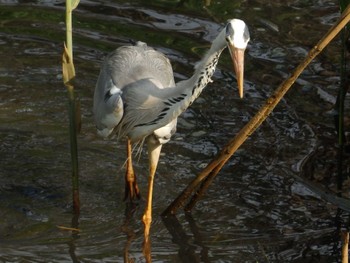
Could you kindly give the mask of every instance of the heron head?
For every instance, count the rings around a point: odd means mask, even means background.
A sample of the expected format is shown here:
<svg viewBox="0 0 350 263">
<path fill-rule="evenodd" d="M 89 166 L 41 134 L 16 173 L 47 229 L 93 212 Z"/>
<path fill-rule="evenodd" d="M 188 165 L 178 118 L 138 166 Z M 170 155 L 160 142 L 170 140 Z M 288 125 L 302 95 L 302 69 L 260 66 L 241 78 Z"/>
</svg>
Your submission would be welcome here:
<svg viewBox="0 0 350 263">
<path fill-rule="evenodd" d="M 250 36 L 248 28 L 245 23 L 245 22 L 239 19 L 233 19 L 229 20 L 226 26 L 226 35 L 225 37 L 230 54 L 232 59 L 233 65 L 237 80 L 240 99 L 243 97 L 243 89 L 244 67 L 244 53 L 248 43 L 250 39 Z"/>
</svg>

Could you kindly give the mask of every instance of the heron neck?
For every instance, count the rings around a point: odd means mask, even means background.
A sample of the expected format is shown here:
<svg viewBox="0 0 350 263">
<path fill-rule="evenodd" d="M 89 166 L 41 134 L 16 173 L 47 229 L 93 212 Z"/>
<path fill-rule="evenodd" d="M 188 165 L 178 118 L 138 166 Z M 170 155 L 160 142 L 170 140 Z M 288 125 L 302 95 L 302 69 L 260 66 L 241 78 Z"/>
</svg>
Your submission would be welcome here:
<svg viewBox="0 0 350 263">
<path fill-rule="evenodd" d="M 157 95 L 151 96 L 154 98 L 159 98 L 159 104 L 153 106 L 156 108 L 161 109 L 159 113 L 155 119 L 151 121 L 139 124 L 133 128 L 133 130 L 127 133 L 129 137 L 136 141 L 141 139 L 158 129 L 163 127 L 171 122 L 189 107 L 200 94 L 207 84 L 210 82 L 215 70 L 219 57 L 226 45 L 219 42 L 214 41 L 211 48 L 200 62 L 196 65 L 194 73 L 192 77 L 186 80 L 178 82 L 175 88 L 171 88 L 157 89 Z"/>
<path fill-rule="evenodd" d="M 180 97 L 183 96 L 183 100 L 177 104 L 179 110 L 174 114 L 180 114 L 190 106 L 194 101 L 198 97 L 209 82 L 212 82 L 211 78 L 214 73 L 220 56 L 225 47 L 223 47 L 216 50 L 210 49 L 202 60 L 195 66 L 195 70 L 194 75 L 190 78 L 180 82 L 176 84 L 177 88 L 178 94 L 181 93 Z"/>
</svg>

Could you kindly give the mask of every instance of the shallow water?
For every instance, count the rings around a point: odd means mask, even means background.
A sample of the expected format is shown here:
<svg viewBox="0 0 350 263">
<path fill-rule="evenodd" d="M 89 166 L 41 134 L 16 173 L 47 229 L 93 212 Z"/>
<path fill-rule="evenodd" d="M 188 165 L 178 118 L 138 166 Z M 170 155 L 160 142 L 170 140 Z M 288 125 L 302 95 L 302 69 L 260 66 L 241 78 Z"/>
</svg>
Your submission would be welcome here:
<svg viewBox="0 0 350 263">
<path fill-rule="evenodd" d="M 194 65 L 220 28 L 220 23 L 231 17 L 243 18 L 249 26 L 252 40 L 246 53 L 245 100 L 239 100 L 227 53 L 223 55 L 215 75 L 215 80 L 180 118 L 176 135 L 163 149 L 154 190 L 154 221 L 152 225 L 152 258 L 154 262 L 338 262 L 340 250 L 335 225 L 336 208 L 310 192 L 301 184 L 293 179 L 292 175 L 305 175 L 304 163 L 315 152 L 329 151 L 310 164 L 313 169 L 306 174 L 310 179 L 334 174 L 335 158 L 327 158 L 337 151 L 331 112 L 339 84 L 339 43 L 335 41 L 305 71 L 295 86 L 267 120 L 247 141 L 223 169 L 203 199 L 190 214 L 179 213 L 177 217 L 162 221 L 160 214 L 226 143 L 255 113 L 268 97 L 336 20 L 339 15 L 336 1 L 201 1 L 82 1 L 74 13 L 74 52 L 77 75 L 76 88 L 81 104 L 83 127 L 78 139 L 79 154 L 81 213 L 77 220 L 71 213 L 70 166 L 68 127 L 67 97 L 61 74 L 61 55 L 64 38 L 64 1 L 30 1 L 0 0 L 0 120 L 0 262 L 125 262 L 125 256 L 138 262 L 143 261 L 141 216 L 144 200 L 132 211 L 123 201 L 123 165 L 125 161 L 125 145 L 114 140 L 104 140 L 96 136 L 91 112 L 93 91 L 102 59 L 109 51 L 132 40 L 141 40 L 163 52 L 171 59 L 177 80 L 190 76 Z M 142 154 L 135 166 L 142 193 L 146 193 L 147 154 Z M 73 234 L 57 226 L 77 226 L 82 231 Z"/>
</svg>

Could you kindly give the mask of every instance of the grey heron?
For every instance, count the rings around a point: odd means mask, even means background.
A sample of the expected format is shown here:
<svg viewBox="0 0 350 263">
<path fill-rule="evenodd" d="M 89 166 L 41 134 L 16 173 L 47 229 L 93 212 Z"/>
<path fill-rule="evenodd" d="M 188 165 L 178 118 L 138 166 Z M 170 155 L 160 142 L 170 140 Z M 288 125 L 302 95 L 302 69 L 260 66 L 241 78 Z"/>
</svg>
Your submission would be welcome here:
<svg viewBox="0 0 350 263">
<path fill-rule="evenodd" d="M 220 56 L 223 50 L 228 47 L 233 62 L 233 66 L 238 84 L 239 96 L 243 97 L 244 52 L 250 38 L 248 28 L 242 20 L 232 18 L 226 25 L 213 42 L 209 50 L 201 60 L 196 64 L 193 76 L 186 80 L 181 81 L 175 84 L 172 67 L 165 55 L 149 47 L 144 42 L 138 42 L 133 46 L 122 46 L 107 56 L 102 66 L 95 90 L 93 110 L 96 126 L 99 134 L 107 138 L 114 130 L 118 138 L 127 137 L 127 159 L 125 181 L 126 179 L 126 197 L 133 198 L 139 197 L 139 191 L 133 169 L 131 156 L 133 143 L 146 141 L 148 149 L 149 166 L 148 193 L 143 218 L 145 243 L 149 243 L 149 232 L 152 219 L 152 202 L 153 182 L 162 146 L 169 141 L 176 129 L 177 117 L 189 107 L 211 80 Z"/>
</svg>

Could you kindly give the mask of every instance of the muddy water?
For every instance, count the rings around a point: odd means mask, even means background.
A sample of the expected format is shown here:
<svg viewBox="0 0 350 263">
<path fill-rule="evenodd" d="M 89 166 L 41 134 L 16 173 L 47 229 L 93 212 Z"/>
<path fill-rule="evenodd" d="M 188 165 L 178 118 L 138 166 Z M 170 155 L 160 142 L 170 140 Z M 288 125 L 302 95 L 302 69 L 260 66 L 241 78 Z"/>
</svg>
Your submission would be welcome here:
<svg viewBox="0 0 350 263">
<path fill-rule="evenodd" d="M 154 222 L 152 226 L 152 257 L 154 262 L 335 262 L 339 259 L 338 238 L 334 224 L 336 208 L 320 199 L 291 176 L 304 174 L 304 162 L 317 151 L 328 150 L 311 167 L 307 176 L 313 178 L 332 175 L 336 164 L 334 156 L 336 140 L 334 133 L 331 111 L 336 95 L 339 82 L 339 45 L 336 41 L 305 71 L 295 86 L 263 125 L 251 137 L 224 168 L 204 198 L 189 215 L 179 213 L 176 219 L 163 222 L 159 215 L 232 136 L 250 119 L 268 97 L 334 22 L 338 16 L 337 1 L 202 1 L 82 1 L 74 14 L 74 51 L 77 74 L 76 88 L 81 104 L 83 125 L 79 140 L 80 197 L 82 204 L 81 215 L 77 220 L 71 214 L 70 165 L 68 130 L 67 96 L 62 81 L 60 61 L 64 37 L 64 1 L 30 1 L 0 0 L 0 154 L 0 262 L 123 262 L 126 257 L 142 263 L 142 226 L 140 220 L 144 203 L 143 199 L 135 209 L 128 209 L 122 201 L 125 146 L 123 142 L 99 139 L 96 135 L 91 113 L 93 92 L 101 61 L 109 51 L 132 40 L 141 40 L 163 52 L 171 59 L 177 80 L 190 76 L 195 63 L 217 33 L 221 23 L 232 17 L 242 18 L 249 24 L 252 39 L 246 54 L 245 99 L 239 100 L 227 54 L 223 55 L 213 82 L 202 95 L 180 118 L 176 135 L 163 149 L 154 191 Z M 146 191 L 147 156 L 143 154 L 135 165 L 142 193 Z M 72 222 L 81 230 L 78 234 L 63 230 L 59 226 L 71 227 Z"/>
</svg>

